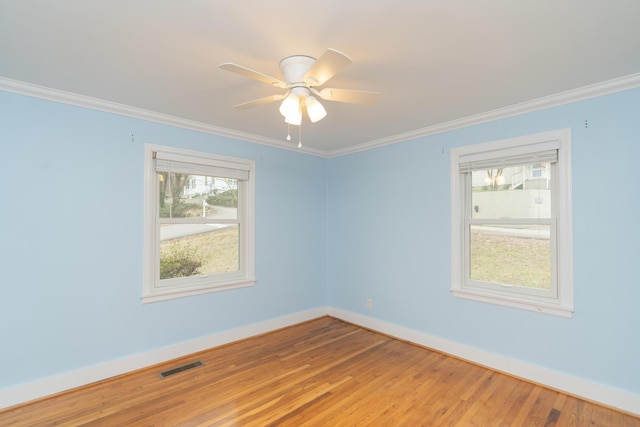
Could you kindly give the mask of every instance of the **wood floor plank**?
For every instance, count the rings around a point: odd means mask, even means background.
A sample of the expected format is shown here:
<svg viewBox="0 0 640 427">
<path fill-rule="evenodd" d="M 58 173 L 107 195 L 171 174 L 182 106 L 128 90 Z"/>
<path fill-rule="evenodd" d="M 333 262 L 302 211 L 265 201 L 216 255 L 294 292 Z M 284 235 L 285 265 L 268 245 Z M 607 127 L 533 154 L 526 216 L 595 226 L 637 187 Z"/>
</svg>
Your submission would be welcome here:
<svg viewBox="0 0 640 427">
<path fill-rule="evenodd" d="M 515 389 L 519 381 L 510 377 L 502 375 L 497 375 L 495 382 L 496 386 L 494 392 L 489 395 L 486 399 L 481 397 L 479 402 L 476 402 L 476 407 L 475 414 L 469 420 L 471 425 L 487 425 L 498 424 L 500 419 L 500 413 L 503 409 L 505 404 Z"/>
<path fill-rule="evenodd" d="M 555 419 L 559 416 L 555 414 L 558 411 L 554 409 L 553 405 L 559 392 L 547 389 L 542 389 L 531 409 L 526 416 L 526 421 L 532 425 L 538 425 L 543 426 L 548 423 L 555 423 Z"/>
<path fill-rule="evenodd" d="M 329 317 L 325 317 L 277 331 L 219 347 L 40 400 L 0 411 L 0 426 L 217 426 L 438 426 L 442 425 L 515 426 L 609 426 L 640 427 L 640 419 L 468 363 L 452 357 L 357 327 Z M 161 379 L 158 372 L 200 360 L 205 365 Z"/>
</svg>

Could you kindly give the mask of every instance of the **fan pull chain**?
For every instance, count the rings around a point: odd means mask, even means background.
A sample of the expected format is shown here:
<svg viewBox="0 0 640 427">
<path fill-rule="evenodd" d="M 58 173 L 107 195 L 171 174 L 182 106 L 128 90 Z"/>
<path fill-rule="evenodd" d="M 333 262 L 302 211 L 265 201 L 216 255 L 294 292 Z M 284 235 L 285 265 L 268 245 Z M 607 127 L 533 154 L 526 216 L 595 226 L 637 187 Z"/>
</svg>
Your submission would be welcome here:
<svg viewBox="0 0 640 427">
<path fill-rule="evenodd" d="M 302 147 L 301 136 L 301 132 L 302 124 L 300 124 L 299 127 L 299 137 L 298 148 L 301 148 Z"/>
<path fill-rule="evenodd" d="M 291 124 L 287 123 L 288 130 L 286 140 L 289 141 L 291 140 L 290 131 L 290 125 Z"/>
</svg>

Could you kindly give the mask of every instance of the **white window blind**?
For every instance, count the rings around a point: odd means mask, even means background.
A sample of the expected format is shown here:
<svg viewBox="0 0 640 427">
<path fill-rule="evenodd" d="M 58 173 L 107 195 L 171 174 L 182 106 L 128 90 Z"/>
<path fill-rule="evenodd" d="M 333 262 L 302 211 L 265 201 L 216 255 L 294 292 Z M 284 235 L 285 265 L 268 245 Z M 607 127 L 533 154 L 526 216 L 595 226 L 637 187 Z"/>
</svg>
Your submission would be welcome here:
<svg viewBox="0 0 640 427">
<path fill-rule="evenodd" d="M 475 170 L 481 170 L 528 164 L 554 162 L 558 162 L 558 155 L 559 141 L 549 141 L 532 144 L 527 144 L 522 146 L 509 149 L 502 149 L 498 154 L 495 149 L 476 153 L 462 154 L 459 157 L 458 169 L 460 173 L 468 173 Z"/>
<path fill-rule="evenodd" d="M 246 181 L 249 180 L 249 167 L 244 164 L 232 164 L 229 162 L 218 162 L 214 160 L 206 159 L 199 159 L 197 164 L 193 162 L 190 157 L 170 153 L 156 152 L 154 153 L 156 161 L 155 166 L 156 172 L 168 172 L 217 177 L 230 178 Z"/>
</svg>

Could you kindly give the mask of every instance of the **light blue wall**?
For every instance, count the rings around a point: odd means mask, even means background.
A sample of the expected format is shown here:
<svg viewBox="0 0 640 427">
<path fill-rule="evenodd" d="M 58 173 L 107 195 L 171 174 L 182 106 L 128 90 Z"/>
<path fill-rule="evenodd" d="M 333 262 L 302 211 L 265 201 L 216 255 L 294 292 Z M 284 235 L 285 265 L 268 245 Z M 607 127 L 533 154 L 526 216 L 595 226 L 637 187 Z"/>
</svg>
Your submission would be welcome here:
<svg viewBox="0 0 640 427">
<path fill-rule="evenodd" d="M 640 394 L 640 281 L 636 272 L 640 253 L 640 192 L 637 188 L 640 153 L 640 90 L 633 90 L 342 157 L 326 159 L 66 105 L 0 92 L 0 363 L 10 367 L 0 380 L 0 389 L 319 306 L 333 306 Z M 569 320 L 453 298 L 450 294 L 449 148 L 567 127 L 572 128 L 575 285 L 576 314 Z M 256 206 L 256 271 L 259 281 L 255 287 L 150 304 L 141 304 L 143 213 L 143 144 L 147 142 L 256 160 L 257 185 Z M 373 310 L 366 310 L 365 298 L 373 298 Z"/>
<path fill-rule="evenodd" d="M 640 285 L 639 266 L 640 216 L 640 90 L 636 89 L 450 132 L 328 160 L 328 302 L 330 306 L 371 316 L 381 320 L 632 392 L 640 394 Z M 563 128 L 572 128 L 575 310 L 572 320 L 453 298 L 450 292 L 450 219 L 449 152 L 452 147 L 484 142 Z M 373 299 L 373 309 L 366 310 L 366 298 Z"/>
<path fill-rule="evenodd" d="M 0 381 L 2 388 L 163 347 L 179 342 L 325 305 L 326 256 L 326 161 L 321 158 L 71 106 L 0 92 L 0 365 L 7 367 Z M 143 143 L 159 144 L 256 160 L 256 273 L 258 281 L 255 287 L 149 304 L 141 304 L 143 241 Z"/>
</svg>

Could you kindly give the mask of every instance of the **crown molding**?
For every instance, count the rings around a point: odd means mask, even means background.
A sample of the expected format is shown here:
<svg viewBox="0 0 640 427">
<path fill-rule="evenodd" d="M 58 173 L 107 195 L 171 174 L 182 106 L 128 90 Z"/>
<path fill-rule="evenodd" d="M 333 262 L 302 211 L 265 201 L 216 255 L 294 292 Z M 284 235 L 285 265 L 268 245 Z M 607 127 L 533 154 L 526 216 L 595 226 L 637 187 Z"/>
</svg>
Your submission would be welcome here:
<svg viewBox="0 0 640 427">
<path fill-rule="evenodd" d="M 285 145 L 279 140 L 186 119 L 100 99 L 0 77 L 0 90 L 111 113 L 173 126 L 286 150 L 327 158 L 337 157 L 416 139 L 501 119 L 575 102 L 636 88 L 640 87 L 640 73 L 626 76 L 594 84 L 498 109 L 374 140 L 342 149 L 327 151 L 303 146 L 300 150 L 294 146 Z"/>
<path fill-rule="evenodd" d="M 350 147 L 329 152 L 327 157 L 337 157 L 420 138 L 510 117 L 549 108 L 593 98 L 640 87 L 640 73 L 626 76 L 532 100 L 474 115 L 395 135 L 374 140 Z"/>
<path fill-rule="evenodd" d="M 326 152 L 308 147 L 297 148 L 293 145 L 289 146 L 285 145 L 279 140 L 265 137 L 251 133 L 238 131 L 178 117 L 100 99 L 19 81 L 0 77 L 0 90 L 18 94 L 76 106 L 125 116 L 196 131 L 258 144 L 270 146 L 276 148 L 304 153 L 324 157 L 328 156 Z"/>
</svg>

